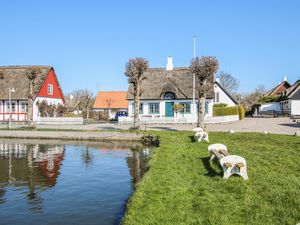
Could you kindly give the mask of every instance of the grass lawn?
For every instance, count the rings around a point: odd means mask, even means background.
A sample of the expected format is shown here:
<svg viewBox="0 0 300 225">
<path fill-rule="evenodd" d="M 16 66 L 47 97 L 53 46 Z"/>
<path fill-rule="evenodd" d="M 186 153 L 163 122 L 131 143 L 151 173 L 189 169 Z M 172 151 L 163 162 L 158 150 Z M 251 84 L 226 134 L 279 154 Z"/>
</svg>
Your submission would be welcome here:
<svg viewBox="0 0 300 225">
<path fill-rule="evenodd" d="M 300 222 L 300 138 L 294 136 L 251 133 L 210 133 L 210 143 L 198 143 L 192 141 L 192 132 L 150 132 L 154 134 L 159 135 L 161 139 L 161 146 L 155 150 L 149 163 L 150 169 L 138 185 L 136 191 L 128 204 L 128 209 L 123 221 L 125 225 L 176 224 L 226 224 L 230 225 L 241 224 L 265 225 L 286 224 L 295 225 Z M 249 180 L 245 181 L 240 177 L 235 176 L 226 180 L 222 179 L 222 171 L 217 164 L 210 162 L 207 146 L 214 143 L 222 143 L 227 145 L 229 153 L 245 157 L 247 163 Z"/>
</svg>

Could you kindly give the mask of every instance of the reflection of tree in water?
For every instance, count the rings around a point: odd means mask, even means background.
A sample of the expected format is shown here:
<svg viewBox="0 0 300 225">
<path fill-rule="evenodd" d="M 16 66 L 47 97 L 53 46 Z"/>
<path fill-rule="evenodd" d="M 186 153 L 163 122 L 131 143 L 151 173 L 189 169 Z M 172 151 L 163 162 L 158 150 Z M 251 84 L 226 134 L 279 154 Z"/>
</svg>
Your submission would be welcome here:
<svg viewBox="0 0 300 225">
<path fill-rule="evenodd" d="M 135 187 L 135 186 L 141 179 L 148 169 L 147 164 L 149 157 L 150 153 L 150 149 L 148 148 L 142 148 L 139 147 L 135 148 L 131 148 L 132 156 L 126 158 L 128 167 L 129 167 L 130 173 L 132 177 L 132 183 L 134 189 Z"/>
<path fill-rule="evenodd" d="M 88 146 L 85 146 L 85 147 L 82 151 L 81 157 L 83 161 L 86 165 L 87 166 L 91 164 L 92 164 L 93 158 L 93 151 L 90 151 Z"/>
<path fill-rule="evenodd" d="M 0 187 L 0 205 L 6 203 L 5 195 L 6 191 L 3 187 Z"/>
<path fill-rule="evenodd" d="M 34 179 L 35 176 L 34 171 L 34 161 L 33 157 L 34 145 L 27 145 L 27 156 L 28 176 L 28 190 L 27 197 L 28 203 L 31 207 L 30 208 L 31 211 L 37 213 L 41 213 L 42 211 L 42 205 L 43 199 L 37 194 L 38 190 L 36 190 Z"/>
</svg>

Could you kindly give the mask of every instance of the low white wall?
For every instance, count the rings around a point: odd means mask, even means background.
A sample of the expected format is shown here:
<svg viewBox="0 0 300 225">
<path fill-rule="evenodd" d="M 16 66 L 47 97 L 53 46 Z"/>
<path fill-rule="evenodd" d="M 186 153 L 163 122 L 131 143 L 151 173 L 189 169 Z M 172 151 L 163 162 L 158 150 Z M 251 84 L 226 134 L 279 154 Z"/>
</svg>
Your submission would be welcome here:
<svg viewBox="0 0 300 225">
<path fill-rule="evenodd" d="M 279 102 L 272 102 L 268 103 L 265 103 L 260 106 L 260 111 L 270 111 L 274 110 L 276 111 L 280 111 L 280 106 Z"/>
<path fill-rule="evenodd" d="M 197 122 L 197 120 L 193 118 L 188 118 L 164 117 L 157 115 L 152 116 L 148 115 L 150 116 L 142 116 L 140 117 L 140 121 L 141 123 L 158 124 L 193 124 Z M 209 117 L 205 117 L 205 123 L 222 123 L 227 122 L 238 121 L 239 119 L 239 115 L 230 115 L 232 116 L 227 116 Z M 120 124 L 124 124 L 133 123 L 133 117 L 119 117 L 118 123 Z"/>
<path fill-rule="evenodd" d="M 239 119 L 239 115 L 232 115 L 228 116 L 224 116 L 210 117 L 205 118 L 205 123 L 222 123 L 229 122 L 238 121 Z"/>
<path fill-rule="evenodd" d="M 291 100 L 291 115 L 300 115 L 300 100 Z"/>
<path fill-rule="evenodd" d="M 38 117 L 35 122 L 37 123 L 35 124 L 45 124 L 62 125 L 82 125 L 83 123 L 83 118 L 81 117 Z"/>
</svg>

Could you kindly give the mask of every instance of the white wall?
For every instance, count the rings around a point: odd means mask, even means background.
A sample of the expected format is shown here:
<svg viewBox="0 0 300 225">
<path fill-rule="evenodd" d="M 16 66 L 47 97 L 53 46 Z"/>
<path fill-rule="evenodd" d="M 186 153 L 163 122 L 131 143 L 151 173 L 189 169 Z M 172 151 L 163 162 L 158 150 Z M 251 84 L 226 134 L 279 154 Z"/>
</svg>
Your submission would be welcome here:
<svg viewBox="0 0 300 225">
<path fill-rule="evenodd" d="M 63 103 L 62 99 L 54 98 L 37 97 L 34 102 L 33 105 L 33 121 L 36 121 L 39 116 L 37 104 L 38 101 L 41 102 L 44 100 L 46 100 L 48 104 L 58 105 L 59 104 L 63 104 Z"/>
<path fill-rule="evenodd" d="M 281 109 L 280 110 L 280 106 L 279 102 L 268 102 L 270 103 L 265 103 L 260 106 L 260 110 L 261 112 L 266 111 L 272 110 L 272 111 L 276 110 L 274 111 L 280 111 Z"/>
<path fill-rule="evenodd" d="M 217 83 L 215 83 L 214 85 L 215 101 L 214 99 L 215 104 L 220 103 L 224 103 L 228 105 L 229 106 L 234 106 L 236 105 L 234 101 L 232 101 L 232 99 L 221 89 Z M 219 101 L 217 101 L 217 97 L 216 99 L 217 93 L 219 93 Z"/>
<path fill-rule="evenodd" d="M 195 115 L 196 117 L 197 107 L 197 100 L 195 105 L 194 106 L 191 100 L 150 100 L 152 101 L 146 100 L 141 100 L 140 103 L 143 103 L 143 114 L 140 115 L 144 116 L 151 115 L 156 115 L 154 114 L 149 114 L 149 103 L 159 103 L 160 105 L 160 113 L 157 115 L 161 116 L 165 116 L 165 103 L 168 102 L 174 102 L 174 104 L 182 103 L 186 102 L 190 102 L 191 104 L 191 113 L 187 113 L 183 114 L 184 113 L 178 113 L 177 116 L 175 112 L 174 115 L 174 117 L 181 118 L 194 118 Z M 208 114 L 206 114 L 206 117 L 212 117 L 213 111 L 213 104 L 214 104 L 212 99 L 206 99 L 206 101 L 208 104 Z M 134 112 L 133 106 L 133 102 L 134 101 L 130 100 L 128 102 L 128 114 L 129 116 L 133 116 L 133 110 Z M 194 110 L 194 117 L 193 114 L 193 108 Z"/>
<path fill-rule="evenodd" d="M 291 115 L 300 115 L 300 100 L 291 100 Z"/>
</svg>

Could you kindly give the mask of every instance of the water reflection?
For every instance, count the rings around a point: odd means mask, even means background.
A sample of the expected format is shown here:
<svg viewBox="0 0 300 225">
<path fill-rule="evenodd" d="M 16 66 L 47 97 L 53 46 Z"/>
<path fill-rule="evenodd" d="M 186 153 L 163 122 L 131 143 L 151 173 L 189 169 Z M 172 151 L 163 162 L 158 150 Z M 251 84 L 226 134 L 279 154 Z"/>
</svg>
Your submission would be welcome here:
<svg viewBox="0 0 300 225">
<path fill-rule="evenodd" d="M 36 215 L 55 217 L 50 212 L 53 208 L 62 207 L 60 213 L 67 209 L 66 214 L 73 214 L 78 217 L 76 221 L 80 224 L 80 219 L 88 215 L 90 224 L 116 224 L 116 221 L 120 222 L 126 201 L 134 189 L 135 185 L 141 178 L 147 170 L 147 163 L 150 153 L 150 149 L 137 145 L 125 145 L 118 143 L 85 143 L 75 144 L 44 141 L 26 141 L 0 140 L 0 211 L 10 214 L 18 213 L 18 210 L 27 210 Z M 23 213 L 24 218 L 14 218 L 14 222 L 10 222 L 9 214 L 4 217 L 0 216 L 0 220 L 8 224 L 20 223 L 24 219 L 30 221 L 30 224 L 36 224 L 34 219 L 30 220 L 29 214 Z M 76 211 L 76 207 L 81 207 L 84 203 L 89 210 L 83 215 L 82 209 Z M 14 203 L 14 199 L 19 202 L 21 197 L 26 199 L 27 208 L 23 203 Z M 90 219 L 92 212 L 95 212 L 95 223 Z M 97 214 L 109 219 L 99 221 Z M 126 183 L 132 184 L 129 190 Z M 65 205 L 57 203 L 62 200 Z M 77 206 L 74 202 L 76 201 L 81 203 Z M 59 220 L 55 216 L 57 224 Z M 63 224 L 69 224 L 65 220 Z M 55 224 L 53 221 L 48 224 Z M 85 169 L 81 168 L 84 164 Z M 90 206 L 87 203 L 92 202 Z M 78 224 L 73 221 L 72 224 Z"/>
</svg>

